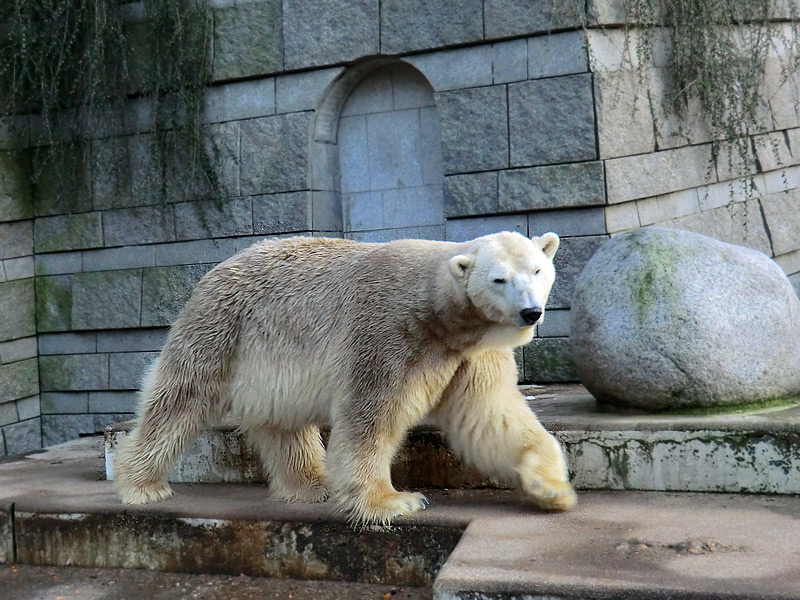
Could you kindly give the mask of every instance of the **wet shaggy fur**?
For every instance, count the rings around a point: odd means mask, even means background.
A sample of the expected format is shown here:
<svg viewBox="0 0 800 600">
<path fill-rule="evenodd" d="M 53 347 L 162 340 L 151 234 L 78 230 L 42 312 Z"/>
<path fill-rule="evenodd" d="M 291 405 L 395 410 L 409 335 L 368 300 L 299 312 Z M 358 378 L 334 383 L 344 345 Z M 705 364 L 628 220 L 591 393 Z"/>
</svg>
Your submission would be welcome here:
<svg viewBox="0 0 800 600">
<path fill-rule="evenodd" d="M 172 496 L 166 477 L 180 454 L 202 429 L 225 414 L 236 418 L 268 468 L 271 495 L 287 501 L 323 501 L 330 495 L 355 523 L 382 523 L 425 507 L 423 494 L 395 491 L 390 479 L 391 462 L 408 429 L 429 415 L 445 434 L 454 452 L 489 476 L 518 484 L 546 509 L 569 509 L 576 501 L 560 445 L 541 426 L 518 392 L 512 348 L 531 341 L 534 326 L 520 322 L 520 309 L 545 303 L 555 276 L 551 261 L 559 240 L 554 233 L 530 240 L 518 234 L 500 233 L 463 243 L 406 240 L 382 244 L 365 244 L 340 239 L 298 238 L 260 242 L 217 266 L 201 280 L 171 330 L 163 350 L 144 383 L 137 426 L 118 446 L 114 468 L 116 491 L 125 504 L 143 504 Z M 319 426 L 332 427 L 327 452 L 320 438 Z"/>
</svg>

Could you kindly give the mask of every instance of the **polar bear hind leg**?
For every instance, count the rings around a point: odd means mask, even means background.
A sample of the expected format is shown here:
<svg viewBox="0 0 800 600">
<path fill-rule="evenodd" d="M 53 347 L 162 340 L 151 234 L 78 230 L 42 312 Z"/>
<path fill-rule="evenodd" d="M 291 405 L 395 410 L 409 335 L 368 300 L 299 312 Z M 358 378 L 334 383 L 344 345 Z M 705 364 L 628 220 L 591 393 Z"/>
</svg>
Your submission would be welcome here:
<svg viewBox="0 0 800 600">
<path fill-rule="evenodd" d="M 440 402 L 432 413 L 435 422 L 445 434 L 452 449 L 459 457 L 478 468 L 483 474 L 516 484 L 533 497 L 539 507 L 549 510 L 568 510 L 576 504 L 577 497 L 568 480 L 568 474 L 563 452 L 557 440 L 543 428 L 518 391 L 516 366 L 511 350 L 488 350 L 469 358 L 459 368 Z"/>
<path fill-rule="evenodd" d="M 124 504 L 144 504 L 169 498 L 174 494 L 167 481 L 167 476 L 178 458 L 209 420 L 211 401 L 207 393 L 213 392 L 214 386 L 205 389 L 192 380 L 176 377 L 174 365 L 160 357 L 144 381 L 143 398 L 136 426 L 132 432 L 121 439 L 115 453 L 113 472 L 116 492 Z"/>
<path fill-rule="evenodd" d="M 323 502 L 328 494 L 324 483 L 325 477 L 324 467 L 325 451 L 318 426 L 310 425 L 296 431 L 287 431 L 266 425 L 248 429 L 246 433 L 248 442 L 256 449 L 270 477 L 270 497 L 289 502 Z"/>
</svg>

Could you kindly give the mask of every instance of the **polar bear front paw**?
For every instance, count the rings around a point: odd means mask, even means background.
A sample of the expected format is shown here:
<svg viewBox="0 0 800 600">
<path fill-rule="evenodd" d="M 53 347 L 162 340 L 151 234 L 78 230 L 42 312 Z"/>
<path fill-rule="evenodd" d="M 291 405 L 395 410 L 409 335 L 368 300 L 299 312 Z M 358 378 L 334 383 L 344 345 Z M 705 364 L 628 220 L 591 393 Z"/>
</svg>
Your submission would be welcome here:
<svg viewBox="0 0 800 600">
<path fill-rule="evenodd" d="M 571 509 L 577 504 L 577 496 L 571 484 L 565 481 L 547 481 L 540 479 L 536 479 L 526 483 L 524 490 L 533 497 L 538 507 L 545 510 L 564 511 Z"/>
<path fill-rule="evenodd" d="M 117 493 L 123 504 L 130 505 L 141 505 L 160 501 L 171 497 L 175 494 L 167 482 L 156 482 L 146 485 L 124 486 L 117 485 Z"/>
<path fill-rule="evenodd" d="M 416 492 L 401 492 L 394 491 L 387 493 L 371 494 L 363 498 L 342 502 L 343 509 L 350 514 L 352 522 L 362 524 L 375 524 L 388 525 L 396 517 L 409 514 L 423 509 L 428 505 L 428 500 L 423 494 Z"/>
</svg>

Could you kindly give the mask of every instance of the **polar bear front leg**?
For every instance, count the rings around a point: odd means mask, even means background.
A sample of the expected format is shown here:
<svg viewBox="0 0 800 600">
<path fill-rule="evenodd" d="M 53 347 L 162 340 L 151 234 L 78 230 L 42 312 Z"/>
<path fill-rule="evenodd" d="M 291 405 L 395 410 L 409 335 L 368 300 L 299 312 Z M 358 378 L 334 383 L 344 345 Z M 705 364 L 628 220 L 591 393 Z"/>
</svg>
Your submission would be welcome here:
<svg viewBox="0 0 800 600">
<path fill-rule="evenodd" d="M 288 431 L 265 425 L 247 429 L 247 439 L 260 456 L 270 478 L 269 492 L 271 497 L 288 502 L 323 502 L 327 497 L 328 493 L 324 483 L 325 475 L 324 470 L 325 450 L 321 440 L 319 428 L 313 424 L 298 430 Z"/>
<path fill-rule="evenodd" d="M 432 416 L 447 438 L 453 451 L 462 459 L 475 466 L 484 474 L 511 483 L 516 483 L 536 500 L 539 507 L 550 510 L 568 510 L 576 504 L 578 498 L 568 480 L 568 471 L 563 452 L 557 440 L 543 428 L 518 391 L 516 366 L 511 350 L 490 350 L 471 357 L 460 366 L 438 405 L 433 409 Z"/>
<path fill-rule="evenodd" d="M 368 422 L 360 421 L 352 415 L 337 418 L 331 432 L 326 463 L 329 484 L 339 508 L 350 517 L 351 522 L 358 524 L 389 524 L 393 518 L 423 509 L 428 501 L 422 493 L 398 492 L 392 485 L 390 474 L 392 461 L 405 432 L 405 428 L 395 426 L 396 420 L 385 415 L 372 414 Z"/>
</svg>

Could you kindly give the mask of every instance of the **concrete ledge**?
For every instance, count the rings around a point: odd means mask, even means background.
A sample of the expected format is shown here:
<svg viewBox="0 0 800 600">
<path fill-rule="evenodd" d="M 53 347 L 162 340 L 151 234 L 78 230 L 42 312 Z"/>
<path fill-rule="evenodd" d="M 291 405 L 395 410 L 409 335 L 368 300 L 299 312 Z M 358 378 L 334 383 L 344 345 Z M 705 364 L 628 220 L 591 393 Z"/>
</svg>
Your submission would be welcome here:
<svg viewBox="0 0 800 600">
<path fill-rule="evenodd" d="M 579 489 L 634 490 L 800 494 L 800 403 L 740 413 L 703 415 L 619 414 L 603 411 L 581 385 L 565 384 L 545 386 L 520 386 L 532 408 L 546 428 L 554 433 L 565 449 L 573 483 Z M 393 466 L 392 476 L 396 486 L 405 487 L 478 489 L 504 487 L 463 464 L 451 454 L 442 435 L 433 428 L 422 426 L 411 430 Z M 241 483 L 266 483 L 268 479 L 258 459 L 235 431 L 235 423 L 229 423 L 204 433 L 181 458 L 170 476 L 172 482 Z M 118 437 L 133 425 L 129 421 L 110 428 L 106 434 L 107 477 L 111 476 L 110 463 Z"/>
<path fill-rule="evenodd" d="M 581 492 L 577 510 L 552 515 L 536 510 L 521 492 L 497 490 L 427 492 L 432 504 L 426 511 L 397 520 L 393 528 L 351 529 L 329 504 L 287 504 L 266 499 L 263 485 L 177 485 L 175 498 L 142 507 L 122 507 L 114 497 L 110 482 L 102 480 L 103 461 L 100 439 L 86 438 L 21 458 L 0 460 L 0 560 L 31 564 L 142 568 L 199 573 L 249 574 L 299 578 L 374 581 L 397 585 L 432 585 L 436 599 L 588 598 L 627 599 L 639 597 L 692 600 L 789 600 L 799 588 L 800 497 L 632 492 Z"/>
</svg>

